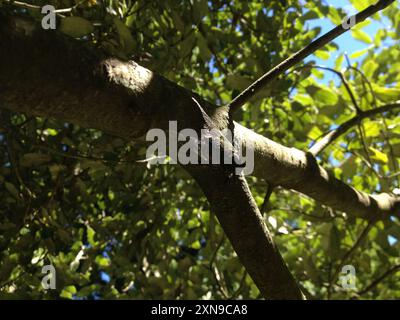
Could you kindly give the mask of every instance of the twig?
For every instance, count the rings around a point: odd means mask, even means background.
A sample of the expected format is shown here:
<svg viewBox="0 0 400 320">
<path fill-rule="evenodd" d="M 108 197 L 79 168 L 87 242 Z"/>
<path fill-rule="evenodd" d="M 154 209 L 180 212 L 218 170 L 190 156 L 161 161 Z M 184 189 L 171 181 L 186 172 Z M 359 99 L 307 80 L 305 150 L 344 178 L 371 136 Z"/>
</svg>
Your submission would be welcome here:
<svg viewBox="0 0 400 320">
<path fill-rule="evenodd" d="M 219 243 L 218 243 L 216 248 L 210 260 L 209 266 L 208 268 L 212 273 L 217 284 L 223 296 L 227 299 L 229 296 L 227 290 L 223 285 L 220 280 L 220 275 L 218 270 L 216 266 L 214 266 L 214 263 L 216 259 L 218 251 L 222 246 L 225 240 L 225 235 L 223 234 Z"/>
<path fill-rule="evenodd" d="M 334 130 L 331 131 L 309 149 L 309 152 L 315 156 L 317 155 L 336 139 L 347 131 L 354 126 L 359 124 L 363 119 L 368 118 L 372 118 L 377 115 L 387 112 L 390 112 L 400 108 L 400 101 L 391 104 L 385 105 L 374 109 L 368 110 L 356 115 L 356 116 L 344 123 Z"/>
<path fill-rule="evenodd" d="M 40 6 L 34 5 L 23 2 L 17 1 L 5 1 L 7 2 L 11 5 L 27 9 L 31 9 L 40 10 L 43 8 Z M 53 12 L 58 13 L 68 13 L 72 11 L 84 3 L 88 1 L 89 0 L 82 0 L 74 5 L 74 6 L 67 8 L 59 9 L 57 9 Z"/>
<path fill-rule="evenodd" d="M 341 78 L 341 82 L 342 82 L 352 101 L 354 107 L 357 113 L 362 113 L 362 111 L 359 106 L 354 94 L 349 85 L 342 72 L 336 70 L 332 68 L 327 67 L 318 65 L 305 65 L 295 69 L 295 70 L 299 69 L 308 68 L 313 68 L 317 69 L 326 70 L 334 73 Z"/>
<path fill-rule="evenodd" d="M 331 279 L 332 279 L 333 283 L 337 278 L 340 272 L 341 272 L 342 266 L 344 266 L 347 261 L 354 253 L 360 246 L 365 238 L 366 238 L 369 232 L 374 225 L 376 221 L 369 221 L 367 225 L 363 230 L 351 248 L 345 254 L 342 258 L 339 265 Z"/>
<path fill-rule="evenodd" d="M 245 284 L 245 280 L 247 276 L 247 272 L 245 270 L 242 277 L 242 278 L 240 282 L 240 284 L 238 288 L 229 298 L 229 300 L 233 300 L 234 299 L 239 295 Z"/>
<path fill-rule="evenodd" d="M 366 140 L 364 126 L 360 123 L 359 122 L 358 126 L 360 137 L 361 142 L 365 155 L 366 155 L 366 159 L 372 168 L 372 163 L 369 151 L 368 152 L 368 147 L 366 143 Z"/>
<path fill-rule="evenodd" d="M 350 65 L 349 64 L 348 69 L 353 70 L 359 73 L 363 79 L 367 84 L 373 97 L 372 104 L 374 107 L 375 109 L 377 106 L 377 98 L 372 86 L 371 82 L 369 80 L 363 72 L 357 68 Z"/>
<path fill-rule="evenodd" d="M 232 114 L 238 110 L 264 87 L 277 77 L 313 53 L 350 29 L 341 24 L 337 26 L 302 49 L 293 54 L 293 55 L 276 66 L 262 76 L 232 100 L 228 106 L 230 110 L 230 114 Z M 355 25 L 358 24 L 374 14 L 385 8 L 394 2 L 394 0 L 380 0 L 375 4 L 368 7 L 354 16 L 355 20 Z"/>
<path fill-rule="evenodd" d="M 225 73 L 225 76 L 228 72 L 226 68 L 221 61 L 220 58 L 217 53 L 213 46 L 211 45 L 207 39 L 207 35 L 201 22 L 199 22 L 198 27 L 198 29 L 200 33 L 203 37 L 206 43 L 208 48 L 210 51 L 214 56 L 218 69 Z"/>
<path fill-rule="evenodd" d="M 366 293 L 374 288 L 386 278 L 391 275 L 400 271 L 400 264 L 399 264 L 389 269 L 383 274 L 376 279 L 369 285 L 360 291 L 359 290 L 358 295 L 362 295 Z"/>
<path fill-rule="evenodd" d="M 381 115 L 381 118 L 385 128 L 384 137 L 389 149 L 390 154 L 393 168 L 393 170 L 398 171 L 399 169 L 398 164 L 395 157 L 393 145 L 391 144 L 390 139 L 388 135 L 389 130 L 386 119 L 385 117 Z M 364 82 L 368 85 L 370 92 L 372 96 L 372 104 L 376 109 L 377 107 L 377 98 L 375 92 L 371 83 L 364 73 L 359 69 L 350 65 L 348 60 L 348 69 L 355 71 L 360 74 L 363 81 L 364 88 L 365 86 Z M 400 179 L 399 177 L 398 182 L 400 185 Z"/>
<path fill-rule="evenodd" d="M 6 115 L 4 121 L 2 118 L 0 121 L 0 127 L 5 129 L 6 147 L 7 152 L 9 160 L 13 170 L 18 182 L 24 191 L 23 195 L 28 197 L 29 201 L 30 200 L 35 197 L 34 193 L 31 191 L 25 183 L 20 172 L 18 159 L 14 149 L 14 145 L 13 126 L 11 122 L 11 117 L 9 113 L 3 110 L 2 114 Z"/>
<path fill-rule="evenodd" d="M 260 211 L 261 211 L 261 214 L 264 214 L 266 211 L 267 206 L 273 191 L 274 187 L 274 185 L 270 183 L 268 183 L 267 191 L 266 192 L 263 203 L 262 204 Z"/>
</svg>

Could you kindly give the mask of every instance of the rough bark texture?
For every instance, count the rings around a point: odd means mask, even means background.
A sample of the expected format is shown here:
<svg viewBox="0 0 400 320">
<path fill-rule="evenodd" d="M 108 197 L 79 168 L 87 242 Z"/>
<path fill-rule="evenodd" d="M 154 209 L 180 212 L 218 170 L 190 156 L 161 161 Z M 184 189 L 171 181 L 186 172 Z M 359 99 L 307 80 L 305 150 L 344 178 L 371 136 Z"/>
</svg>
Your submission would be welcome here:
<svg viewBox="0 0 400 320">
<path fill-rule="evenodd" d="M 6 19 L 0 15 L 0 107 L 37 116 L 50 117 L 78 124 L 83 127 L 94 128 L 128 139 L 139 139 L 151 128 L 168 128 L 168 120 L 178 121 L 178 129 L 191 128 L 198 130 L 204 127 L 204 119 L 192 98 L 196 98 L 212 120 L 213 126 L 220 129 L 228 127 L 228 113 L 226 108 L 213 106 L 191 92 L 140 66 L 134 62 L 125 62 L 103 56 L 82 44 L 65 38 L 54 32 L 35 30 L 32 25 L 21 19 Z M 202 166 L 186 167 L 202 188 L 238 255 L 247 270 L 264 296 L 271 299 L 296 299 L 303 297 L 284 263 L 272 240 L 243 178 L 231 177 L 220 168 Z M 360 192 L 331 176 L 318 164 L 313 156 L 293 148 L 287 148 L 261 136 L 235 123 L 235 136 L 244 143 L 251 140 L 255 146 L 255 175 L 287 188 L 297 190 L 328 206 L 367 219 L 380 219 L 392 214 L 400 214 L 400 198 L 387 194 L 373 196 Z"/>
<path fill-rule="evenodd" d="M 169 120 L 178 121 L 178 129 L 192 128 L 198 131 L 206 126 L 221 129 L 228 125 L 226 108 L 216 108 L 192 93 L 145 69 L 133 62 L 124 62 L 111 58 L 105 58 L 79 43 L 61 37 L 55 33 L 34 30 L 22 20 L 12 20 L 0 25 L 0 41 L 1 45 L 0 58 L 0 105 L 13 111 L 65 120 L 87 127 L 96 128 L 127 139 L 140 139 L 149 129 L 154 127 L 167 129 Z M 270 299 L 303 299 L 302 294 L 274 244 L 243 177 L 231 176 L 223 167 L 191 166 L 186 168 L 196 179 L 202 188 L 228 237 L 245 267 L 265 298 Z M 211 123 L 206 123 L 202 110 L 212 117 Z M 201 102 L 201 110 L 192 98 Z"/>
<path fill-rule="evenodd" d="M 307 153 L 294 148 L 288 148 L 259 135 L 248 129 L 236 123 L 236 136 L 245 141 L 248 139 L 252 141 L 255 147 L 255 168 L 254 175 L 271 182 L 275 185 L 279 185 L 287 189 L 292 189 L 300 192 L 333 209 L 345 212 L 350 215 L 368 220 L 379 220 L 388 218 L 391 215 L 400 215 L 400 197 L 391 194 L 383 193 L 375 195 L 370 195 L 354 188 L 339 180 L 317 163 L 316 159 L 311 153 Z"/>
<path fill-rule="evenodd" d="M 241 261 L 264 297 L 271 299 L 303 299 L 302 293 L 286 266 L 273 241 L 243 176 L 229 175 L 222 167 L 208 167 L 207 172 L 199 166 L 192 166 L 186 169 L 196 180 L 209 200 L 212 209 L 217 215 L 219 221 Z"/>
</svg>

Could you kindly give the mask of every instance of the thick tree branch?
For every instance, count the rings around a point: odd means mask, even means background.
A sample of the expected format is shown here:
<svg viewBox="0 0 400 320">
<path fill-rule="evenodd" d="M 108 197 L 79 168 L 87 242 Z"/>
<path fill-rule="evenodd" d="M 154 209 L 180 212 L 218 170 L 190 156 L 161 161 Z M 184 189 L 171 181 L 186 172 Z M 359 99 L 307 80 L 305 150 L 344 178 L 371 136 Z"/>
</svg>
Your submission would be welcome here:
<svg viewBox="0 0 400 320">
<path fill-rule="evenodd" d="M 269 299 L 304 299 L 303 294 L 288 270 L 278 250 L 275 245 L 253 198 L 244 177 L 227 174 L 221 166 L 210 166 L 207 174 L 201 166 L 194 165 L 186 168 L 191 175 L 195 178 L 209 200 L 212 210 L 216 213 L 219 220 L 241 261 L 263 295 Z"/>
<path fill-rule="evenodd" d="M 259 135 L 252 131 L 236 123 L 235 124 L 235 136 L 244 143 L 251 140 L 254 145 L 255 161 L 255 166 L 254 175 L 263 178 L 267 181 L 272 181 L 274 185 L 281 186 L 287 189 L 293 189 L 314 199 L 320 203 L 328 206 L 332 208 L 363 219 L 385 219 L 392 215 L 400 216 L 400 197 L 386 193 L 372 195 L 359 191 L 334 177 L 334 175 L 328 172 L 318 164 L 314 156 L 310 152 L 306 153 L 297 149 L 286 147 Z"/>
<path fill-rule="evenodd" d="M 151 128 L 168 129 L 169 121 L 178 121 L 178 130 L 189 128 L 199 131 L 207 124 L 219 129 L 228 128 L 228 108 L 216 107 L 187 90 L 144 68 L 133 62 L 124 62 L 117 59 L 104 57 L 81 43 L 69 40 L 51 31 L 37 30 L 24 20 L 16 19 L 7 22 L 6 17 L 0 17 L 0 107 L 16 112 L 23 112 L 33 116 L 49 117 L 78 124 L 83 127 L 94 128 L 131 140 L 140 139 Z M 279 255 L 250 193 L 243 177 L 229 176 L 222 167 L 198 166 L 186 167 L 202 188 L 245 268 L 266 298 L 302 298 L 301 293 Z M 292 148 L 287 148 L 261 136 L 234 122 L 235 137 L 244 144 L 254 143 L 255 161 L 255 175 L 278 185 L 304 193 L 329 206 L 366 219 L 381 219 L 400 212 L 400 198 L 387 194 L 372 196 L 358 191 L 333 177 L 317 164 L 314 156 Z M 211 122 L 205 120 L 195 101 L 203 108 Z"/>
<path fill-rule="evenodd" d="M 236 97 L 231 102 L 228 106 L 232 115 L 235 112 L 259 92 L 264 87 L 277 77 L 310 55 L 350 29 L 341 24 L 317 39 L 285 60 L 263 75 Z M 374 14 L 385 8 L 394 2 L 394 0 L 380 0 L 375 4 L 368 7 L 354 16 L 356 25 L 358 24 Z"/>
<path fill-rule="evenodd" d="M 151 128 L 168 129 L 168 121 L 177 120 L 179 129 L 188 128 L 201 128 L 200 116 L 193 111 L 193 95 L 199 101 L 216 126 L 221 129 L 228 127 L 228 110 L 224 107 L 218 108 L 183 88 L 157 75 L 133 62 L 122 62 L 116 59 L 102 57 L 74 41 L 69 41 L 51 32 L 42 31 L 34 32 L 21 21 L 12 23 L 11 29 L 4 22 L 0 28 L 0 42 L 2 46 L 0 53 L 0 106 L 16 112 L 24 112 L 30 115 L 55 118 L 75 123 L 84 127 L 96 128 L 112 134 L 130 139 L 139 139 Z M 272 141 L 234 122 L 235 136 L 245 144 L 249 141 L 254 145 L 255 159 L 255 175 L 275 185 L 299 191 L 330 207 L 365 219 L 374 218 L 382 219 L 400 213 L 400 198 L 386 193 L 372 196 L 358 191 L 335 178 L 317 164 L 313 155 L 293 148 L 288 148 Z M 360 117 L 370 116 L 397 108 L 398 103 L 363 112 Z M 352 119 L 339 131 L 346 130 L 359 120 Z"/>
<path fill-rule="evenodd" d="M 150 128 L 161 128 L 167 131 L 169 122 L 175 120 L 178 124 L 178 129 L 191 128 L 199 132 L 203 128 L 222 129 L 228 125 L 226 108 L 217 108 L 186 90 L 140 66 L 133 62 L 124 62 L 111 58 L 106 58 L 77 42 L 60 37 L 57 33 L 34 29 L 28 22 L 17 18 L 5 23 L 0 23 L 0 42 L 2 46 L 0 53 L 0 106 L 16 112 L 25 112 L 32 115 L 56 118 L 75 123 L 85 127 L 92 127 L 128 139 L 141 139 Z M 224 166 L 184 166 L 200 184 L 239 258 L 264 297 L 268 299 L 302 299 L 303 295 L 276 248 L 248 188 L 245 179 L 228 172 Z"/>
</svg>

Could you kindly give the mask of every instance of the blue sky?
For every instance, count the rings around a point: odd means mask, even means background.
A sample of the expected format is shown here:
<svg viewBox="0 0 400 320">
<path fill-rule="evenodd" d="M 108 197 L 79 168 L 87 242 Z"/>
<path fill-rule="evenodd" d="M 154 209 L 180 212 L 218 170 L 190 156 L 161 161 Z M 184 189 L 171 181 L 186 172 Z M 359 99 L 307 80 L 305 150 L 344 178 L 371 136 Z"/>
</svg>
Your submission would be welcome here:
<svg viewBox="0 0 400 320">
<path fill-rule="evenodd" d="M 306 61 L 315 60 L 317 64 L 333 67 L 335 60 L 340 54 L 345 52 L 349 55 L 361 50 L 368 48 L 369 45 L 360 41 L 356 40 L 352 37 L 351 32 L 347 32 L 334 40 L 339 47 L 339 50 L 331 56 L 331 58 L 327 60 L 321 60 L 313 55 L 307 58 Z M 334 24 L 327 18 L 311 20 L 307 23 L 310 28 L 320 26 L 321 30 L 320 36 L 324 34 L 334 27 Z M 384 26 L 390 26 L 388 19 L 383 19 L 383 22 L 372 20 L 370 24 L 364 27 L 362 30 L 369 34 L 373 38 L 377 31 Z M 333 1 L 327 1 L 327 3 L 343 8 L 345 7 L 350 9 L 350 14 L 353 14 L 357 12 L 353 7 L 353 10 L 347 6 L 351 5 L 348 0 L 337 0 Z M 392 245 L 396 243 L 397 239 L 389 235 L 388 240 L 389 244 Z M 325 74 L 325 81 L 336 77 L 332 74 Z M 361 61 L 364 57 L 360 57 L 359 59 L 352 61 Z"/>
<path fill-rule="evenodd" d="M 346 52 L 350 55 L 358 51 L 368 48 L 369 45 L 363 42 L 354 39 L 349 31 L 340 36 L 333 41 L 340 47 L 338 51 L 333 54 L 329 60 L 323 60 L 319 59 L 313 55 L 313 56 L 307 58 L 306 61 L 312 60 L 316 60 L 317 64 L 323 65 L 327 66 L 332 67 L 337 56 L 342 53 Z M 336 26 L 327 18 L 322 19 L 308 20 L 308 25 L 310 28 L 318 26 L 321 27 L 321 31 L 320 35 L 324 34 Z M 389 22 L 387 19 L 383 19 L 383 21 L 376 21 L 371 19 L 371 23 L 363 28 L 362 30 L 369 34 L 373 38 L 377 31 L 384 26 L 389 26 Z M 325 2 L 339 8 L 346 8 L 350 14 L 355 14 L 357 11 L 350 3 L 348 0 L 330 0 Z M 361 60 L 364 58 L 361 57 L 357 60 Z"/>
</svg>

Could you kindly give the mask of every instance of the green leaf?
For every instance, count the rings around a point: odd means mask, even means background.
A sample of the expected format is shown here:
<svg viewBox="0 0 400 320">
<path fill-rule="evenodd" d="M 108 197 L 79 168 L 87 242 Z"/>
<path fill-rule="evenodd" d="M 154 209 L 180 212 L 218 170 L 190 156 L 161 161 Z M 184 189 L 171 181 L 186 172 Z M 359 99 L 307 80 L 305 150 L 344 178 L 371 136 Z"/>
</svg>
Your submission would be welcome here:
<svg viewBox="0 0 400 320">
<path fill-rule="evenodd" d="M 356 175 L 357 169 L 356 157 L 352 155 L 342 163 L 341 167 L 343 176 L 345 178 L 350 178 L 354 176 L 355 173 Z"/>
<path fill-rule="evenodd" d="M 306 272 L 308 276 L 312 281 L 317 282 L 320 280 L 320 275 L 319 271 L 315 265 L 313 260 L 312 257 L 307 255 L 308 256 L 303 257 L 303 263 L 304 269 Z"/>
<path fill-rule="evenodd" d="M 372 147 L 369 147 L 369 150 L 372 151 L 373 155 L 372 153 L 371 158 L 375 160 L 384 164 L 388 163 L 388 156 L 380 151 Z"/>
<path fill-rule="evenodd" d="M 206 16 L 209 10 L 207 0 L 194 0 L 193 7 L 193 11 L 194 19 L 195 21 L 199 21 L 205 16 Z"/>
<path fill-rule="evenodd" d="M 315 52 L 315 56 L 323 60 L 327 60 L 331 57 L 330 56 L 329 52 L 322 50 L 318 50 Z"/>
<path fill-rule="evenodd" d="M 198 250 L 201 249 L 201 245 L 200 241 L 196 240 L 198 241 L 196 241 L 191 244 L 191 248 Z"/>
<path fill-rule="evenodd" d="M 361 22 L 360 22 L 353 27 L 352 30 L 360 30 L 365 27 L 371 24 L 371 21 L 369 20 L 365 20 Z"/>
<path fill-rule="evenodd" d="M 196 218 L 192 218 L 194 219 L 190 219 L 187 225 L 188 229 L 192 229 L 200 226 L 200 221 Z"/>
<path fill-rule="evenodd" d="M 5 187 L 6 189 L 15 199 L 20 200 L 19 192 L 18 191 L 16 187 L 12 184 L 8 182 L 5 182 Z"/>
<path fill-rule="evenodd" d="M 329 8 L 329 12 L 328 17 L 335 25 L 338 25 L 342 23 L 342 19 L 338 11 L 334 6 L 330 6 Z"/>
<path fill-rule="evenodd" d="M 369 48 L 365 48 L 367 49 L 362 49 L 364 50 L 357 51 L 350 55 L 351 60 L 352 59 L 356 59 L 362 56 L 368 52 Z"/>
<path fill-rule="evenodd" d="M 44 135 L 56 136 L 58 134 L 57 130 L 51 128 L 47 128 L 47 129 L 43 131 Z"/>
<path fill-rule="evenodd" d="M 196 44 L 196 39 L 197 41 L 195 34 L 192 33 L 192 34 L 184 39 L 180 44 L 180 49 L 178 53 L 181 58 L 185 57 L 191 54 L 192 51 Z M 204 50 L 202 53 L 204 54 Z"/>
<path fill-rule="evenodd" d="M 93 32 L 94 28 L 91 22 L 85 19 L 80 17 L 73 16 L 71 17 L 67 17 L 61 20 L 60 30 L 61 32 L 74 38 L 80 38 L 89 34 Z"/>
<path fill-rule="evenodd" d="M 311 131 L 310 131 L 308 135 L 311 139 L 315 140 L 319 138 L 320 138 L 323 133 L 317 126 L 314 126 Z"/>
<path fill-rule="evenodd" d="M 340 70 L 342 67 L 342 66 L 344 59 L 344 55 L 342 54 L 338 56 L 335 62 L 335 69 L 336 69 Z"/>
<path fill-rule="evenodd" d="M 233 74 L 226 76 L 226 82 L 228 86 L 229 87 L 233 89 L 242 90 L 243 90 L 248 87 L 251 83 L 251 81 L 245 77 L 239 75 Z"/>
<path fill-rule="evenodd" d="M 178 30 L 182 33 L 184 33 L 185 29 L 185 25 L 182 19 L 181 20 L 180 12 L 178 12 L 174 10 L 172 10 L 171 15 L 173 22 L 177 30 Z"/>
<path fill-rule="evenodd" d="M 361 30 L 351 30 L 352 36 L 357 40 L 364 42 L 368 44 L 371 44 L 373 41 L 369 35 L 365 32 Z"/>
<path fill-rule="evenodd" d="M 207 41 L 201 34 L 198 34 L 197 37 L 197 43 L 199 47 L 200 53 L 201 58 L 205 61 L 207 61 L 211 58 L 212 54 L 208 46 Z"/>
<path fill-rule="evenodd" d="M 300 19 L 303 21 L 318 19 L 319 19 L 319 16 L 317 12 L 313 10 L 310 10 L 308 11 L 304 14 L 302 15 Z"/>
<path fill-rule="evenodd" d="M 117 30 L 119 36 L 119 40 L 125 54 L 130 55 L 134 52 L 136 45 L 135 46 L 135 41 L 129 29 L 125 24 L 124 22 L 119 19 L 119 18 L 115 17 L 113 20 L 115 26 Z"/>
<path fill-rule="evenodd" d="M 376 95 L 381 101 L 387 102 L 391 102 L 396 101 L 399 99 L 400 99 L 400 88 L 390 88 L 378 86 L 373 84 L 373 88 Z"/>
<path fill-rule="evenodd" d="M 369 6 L 370 5 L 374 3 L 376 3 L 376 1 L 372 0 L 350 0 L 351 4 L 355 7 L 355 9 L 359 11 L 363 10 Z"/>
<path fill-rule="evenodd" d="M 312 98 L 308 95 L 301 94 L 297 94 L 294 98 L 294 100 L 298 102 L 303 105 L 312 105 L 314 102 L 313 98 Z"/>
<path fill-rule="evenodd" d="M 373 121 L 369 121 L 364 124 L 364 128 L 367 137 L 374 137 L 374 138 L 379 136 L 381 131 L 379 122 Z"/>
<path fill-rule="evenodd" d="M 376 47 L 377 47 L 381 46 L 382 40 L 385 38 L 386 34 L 386 30 L 379 29 L 376 33 L 374 40 L 374 43 Z"/>
<path fill-rule="evenodd" d="M 338 101 L 338 95 L 334 93 L 330 90 L 324 87 L 321 87 L 314 95 L 314 100 L 318 101 L 323 104 L 330 105 L 335 105 Z"/>
<path fill-rule="evenodd" d="M 52 157 L 46 154 L 36 153 L 27 153 L 22 156 L 20 160 L 20 165 L 23 167 L 36 167 L 44 164 L 50 161 Z"/>
<path fill-rule="evenodd" d="M 374 73 L 377 69 L 379 66 L 376 62 L 372 60 L 368 60 L 363 66 L 362 68 L 366 77 L 371 79 Z"/>
<path fill-rule="evenodd" d="M 327 251 L 328 254 L 334 258 L 339 256 L 340 254 L 340 236 L 338 228 L 332 223 L 325 223 L 319 228 L 321 235 L 321 245 L 324 250 Z"/>
<path fill-rule="evenodd" d="M 105 257 L 101 256 L 97 256 L 95 259 L 95 261 L 99 266 L 100 267 L 108 267 L 110 264 L 111 263 L 109 259 Z"/>
<path fill-rule="evenodd" d="M 87 237 L 89 244 L 93 245 L 92 246 L 96 245 L 96 241 L 94 239 L 95 234 L 95 230 L 88 225 L 87 228 Z"/>
<path fill-rule="evenodd" d="M 63 298 L 68 299 L 72 299 L 74 294 L 76 294 L 77 290 L 76 290 L 75 286 L 71 285 L 63 288 L 62 292 L 60 293 L 60 297 Z"/>
</svg>

